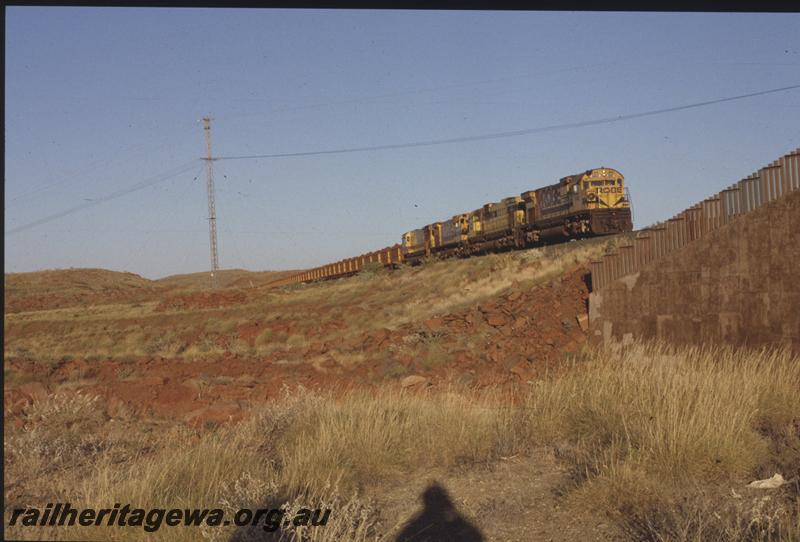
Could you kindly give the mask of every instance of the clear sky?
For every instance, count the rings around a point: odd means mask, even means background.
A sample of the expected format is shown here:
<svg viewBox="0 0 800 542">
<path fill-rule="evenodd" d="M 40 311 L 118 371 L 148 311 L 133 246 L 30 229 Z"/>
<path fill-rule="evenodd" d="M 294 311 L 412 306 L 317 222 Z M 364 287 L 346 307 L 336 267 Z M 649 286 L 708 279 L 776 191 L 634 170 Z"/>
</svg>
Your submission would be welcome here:
<svg viewBox="0 0 800 542">
<path fill-rule="evenodd" d="M 496 12 L 10 7 L 6 9 L 5 272 L 71 267 L 97 267 L 135 272 L 150 278 L 209 269 L 209 258 L 202 116 L 211 115 L 214 156 L 288 153 L 444 139 L 586 121 L 706 101 L 800 83 L 800 14 L 735 14 Z M 215 162 L 220 266 L 257 270 L 311 267 L 399 242 L 402 232 L 552 182 L 566 175 L 602 165 L 617 168 L 625 175 L 632 195 L 636 228 L 663 220 L 800 146 L 800 89 L 665 114 L 594 126 L 454 144 L 326 155 Z M 8 231 L 83 204 L 81 210 L 12 234 Z M 161 182 L 98 204 L 97 200 L 151 180 Z"/>
</svg>

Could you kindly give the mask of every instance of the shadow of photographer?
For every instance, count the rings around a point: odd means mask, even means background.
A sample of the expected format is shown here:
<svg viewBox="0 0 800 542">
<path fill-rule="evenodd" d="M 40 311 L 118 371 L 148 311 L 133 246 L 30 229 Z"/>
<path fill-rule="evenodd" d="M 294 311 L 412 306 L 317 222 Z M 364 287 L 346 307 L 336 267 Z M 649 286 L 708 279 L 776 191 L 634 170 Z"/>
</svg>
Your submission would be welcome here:
<svg viewBox="0 0 800 542">
<path fill-rule="evenodd" d="M 437 483 L 433 483 L 422 493 L 423 509 L 414 516 L 410 518 L 396 538 L 394 542 L 446 542 L 450 541 L 469 542 L 483 542 L 484 538 L 481 532 L 465 518 L 460 515 L 446 490 Z"/>
<path fill-rule="evenodd" d="M 448 493 L 440 484 L 434 482 L 428 486 L 420 496 L 424 507 L 405 523 L 398 535 L 394 538 L 394 542 L 484 542 L 485 538 L 477 528 L 459 513 Z M 247 525 L 237 528 L 229 542 L 277 542 L 291 537 L 293 533 L 286 529 L 285 516 L 280 516 L 274 524 L 267 525 L 268 522 L 262 522 L 255 525 Z M 264 509 L 276 510 L 288 500 L 277 496 L 264 503 Z"/>
</svg>

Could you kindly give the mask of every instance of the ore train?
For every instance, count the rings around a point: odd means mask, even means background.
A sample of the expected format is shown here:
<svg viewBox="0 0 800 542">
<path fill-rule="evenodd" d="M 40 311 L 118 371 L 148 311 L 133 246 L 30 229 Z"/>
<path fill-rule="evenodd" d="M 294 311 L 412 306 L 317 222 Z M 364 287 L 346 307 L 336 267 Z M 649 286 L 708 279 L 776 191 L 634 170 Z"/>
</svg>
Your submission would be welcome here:
<svg viewBox="0 0 800 542">
<path fill-rule="evenodd" d="M 464 257 L 481 253 L 559 243 L 574 239 L 632 231 L 630 198 L 621 173 L 613 168 L 601 167 L 561 178 L 557 183 L 484 205 L 479 209 L 458 214 L 452 217 L 403 234 L 401 243 L 383 249 L 305 271 L 291 278 L 291 282 L 303 282 L 342 277 L 356 273 L 371 263 L 393 266 L 403 263 L 416 264 L 427 258 Z"/>
</svg>

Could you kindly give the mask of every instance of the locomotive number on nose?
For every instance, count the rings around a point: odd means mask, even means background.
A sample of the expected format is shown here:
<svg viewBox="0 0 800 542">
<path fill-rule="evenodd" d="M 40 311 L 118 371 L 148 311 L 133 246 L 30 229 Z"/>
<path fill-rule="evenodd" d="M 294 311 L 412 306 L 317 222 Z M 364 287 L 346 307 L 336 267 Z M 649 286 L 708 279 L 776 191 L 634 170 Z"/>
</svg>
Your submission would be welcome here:
<svg viewBox="0 0 800 542">
<path fill-rule="evenodd" d="M 623 188 L 621 187 L 602 187 L 597 189 L 598 193 L 605 194 L 623 193 Z"/>
</svg>

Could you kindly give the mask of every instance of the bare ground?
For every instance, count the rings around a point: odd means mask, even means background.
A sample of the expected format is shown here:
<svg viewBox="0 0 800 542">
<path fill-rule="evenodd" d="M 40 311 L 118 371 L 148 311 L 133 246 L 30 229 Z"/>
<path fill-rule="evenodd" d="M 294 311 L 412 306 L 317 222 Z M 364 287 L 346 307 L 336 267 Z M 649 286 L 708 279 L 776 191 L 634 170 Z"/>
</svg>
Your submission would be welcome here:
<svg viewBox="0 0 800 542">
<path fill-rule="evenodd" d="M 577 541 L 618 541 L 624 539 L 621 533 L 605 518 L 574 503 L 564 496 L 564 490 L 571 485 L 568 473 L 556 461 L 551 450 L 540 448 L 533 455 L 508 457 L 493 465 L 484 465 L 451 473 L 433 471 L 419 474 L 391 485 L 375 488 L 370 491 L 382 513 L 380 527 L 386 531 L 388 540 L 394 540 L 423 514 L 427 521 L 420 522 L 419 539 L 423 540 L 426 533 L 435 533 L 439 536 L 450 531 L 456 515 L 473 525 L 485 541 L 521 542 L 526 541 L 558 542 Z M 439 486 L 447 493 L 446 497 L 426 506 L 424 500 L 426 490 Z"/>
</svg>

